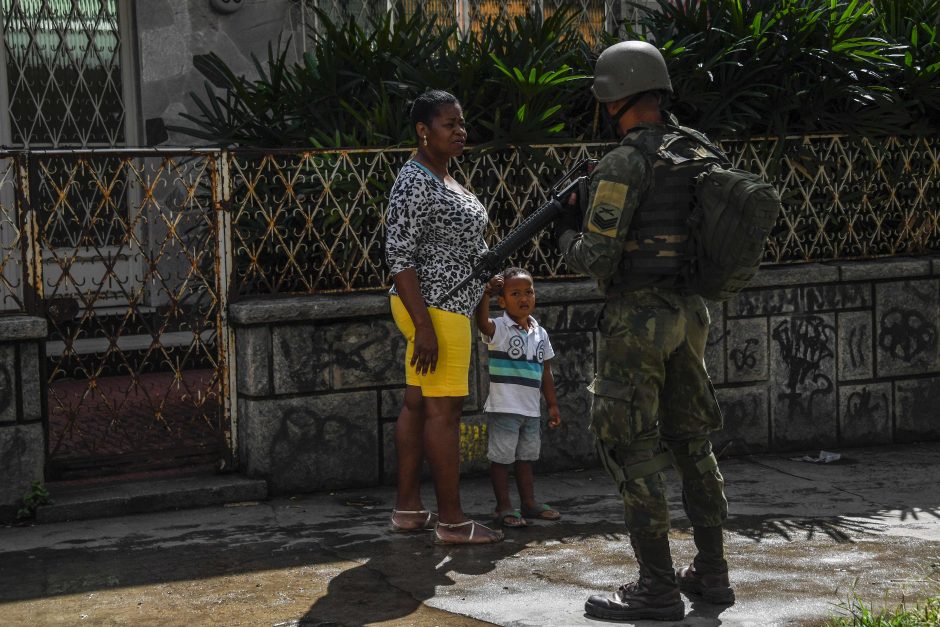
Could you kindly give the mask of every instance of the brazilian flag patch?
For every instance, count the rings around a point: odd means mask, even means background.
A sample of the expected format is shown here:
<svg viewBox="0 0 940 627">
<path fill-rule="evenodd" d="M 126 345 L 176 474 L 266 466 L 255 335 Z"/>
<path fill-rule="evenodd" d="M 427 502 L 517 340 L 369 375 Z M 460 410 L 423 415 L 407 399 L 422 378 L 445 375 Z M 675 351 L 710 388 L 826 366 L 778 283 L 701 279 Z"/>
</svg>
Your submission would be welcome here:
<svg viewBox="0 0 940 627">
<path fill-rule="evenodd" d="M 625 184 L 606 180 L 601 180 L 598 185 L 589 214 L 587 222 L 587 231 L 608 237 L 616 237 L 625 202 L 629 187 Z"/>
</svg>

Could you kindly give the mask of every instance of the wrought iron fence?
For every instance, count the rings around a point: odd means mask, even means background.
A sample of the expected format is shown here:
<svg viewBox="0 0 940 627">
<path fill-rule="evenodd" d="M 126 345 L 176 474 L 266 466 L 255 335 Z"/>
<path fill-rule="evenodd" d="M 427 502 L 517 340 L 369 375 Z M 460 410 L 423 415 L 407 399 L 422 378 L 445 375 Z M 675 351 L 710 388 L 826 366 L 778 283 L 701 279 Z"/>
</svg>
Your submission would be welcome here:
<svg viewBox="0 0 940 627">
<path fill-rule="evenodd" d="M 104 150 L 74 151 L 50 150 L 0 154 L 0 201 L 5 228 L 2 254 L 5 309 L 45 316 L 49 330 L 46 344 L 47 450 L 51 476 L 66 477 L 150 468 L 183 462 L 214 463 L 232 448 L 226 410 L 228 403 L 228 333 L 223 324 L 228 273 L 220 226 L 225 223 L 221 190 L 227 164 L 218 151 Z"/>
<path fill-rule="evenodd" d="M 785 208 L 768 245 L 764 261 L 778 263 L 860 258 L 921 253 L 940 248 L 940 137 L 849 138 L 831 135 L 823 136 L 729 142 L 725 146 L 736 165 L 747 170 L 763 173 L 782 192 Z"/>
<path fill-rule="evenodd" d="M 228 298 L 276 294 L 306 294 L 384 289 L 390 284 L 383 251 L 385 201 L 399 169 L 412 153 L 409 149 L 298 151 L 112 150 L 0 152 L 0 304 L 5 311 L 44 315 L 49 323 L 47 358 L 49 456 L 52 468 L 70 471 L 185 456 L 217 457 L 232 449 L 229 416 L 231 338 L 225 319 Z M 940 137 L 871 139 L 822 136 L 726 143 L 726 148 L 737 166 L 762 173 L 782 190 L 786 206 L 767 247 L 765 262 L 784 263 L 923 253 L 940 248 Z M 608 145 L 575 144 L 467 154 L 453 165 L 454 177 L 479 196 L 491 216 L 486 240 L 495 243 L 545 200 L 552 180 L 580 158 L 602 156 Z M 546 280 L 571 276 L 549 232 L 543 232 L 510 260 Z"/>
<path fill-rule="evenodd" d="M 236 153 L 231 156 L 234 272 L 231 283 L 233 296 L 267 293 L 314 293 L 386 288 L 390 280 L 383 263 L 383 207 L 397 171 L 412 152 L 408 149 L 292 153 Z M 914 254 L 940 248 L 940 138 L 853 138 L 821 136 L 726 142 L 724 146 L 736 166 L 764 174 L 783 194 L 786 207 L 768 244 L 764 260 L 770 264 Z M 480 197 L 491 216 L 487 239 L 492 245 L 544 201 L 552 179 L 580 158 L 601 156 L 609 147 L 600 143 L 535 147 L 483 154 L 469 153 L 454 165 L 454 177 Z M 512 262 L 530 268 L 540 279 L 571 276 L 549 232 L 544 232 L 514 256 Z"/>
</svg>

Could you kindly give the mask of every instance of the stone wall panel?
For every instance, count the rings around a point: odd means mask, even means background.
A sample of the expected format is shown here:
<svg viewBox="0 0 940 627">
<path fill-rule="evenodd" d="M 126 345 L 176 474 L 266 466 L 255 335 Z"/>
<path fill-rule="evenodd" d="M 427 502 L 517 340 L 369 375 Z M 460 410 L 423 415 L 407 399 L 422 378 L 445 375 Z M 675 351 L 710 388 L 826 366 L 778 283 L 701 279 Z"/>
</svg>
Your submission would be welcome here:
<svg viewBox="0 0 940 627">
<path fill-rule="evenodd" d="M 279 494 L 354 486 L 374 485 L 380 478 L 377 403 L 375 392 L 365 391 L 314 396 L 278 398 L 262 400 L 240 399 L 239 406 L 241 462 L 247 475 L 266 478 L 272 493 Z"/>
<path fill-rule="evenodd" d="M 334 327 L 309 324 L 275 326 L 272 332 L 273 360 L 273 387 L 276 394 L 323 392 L 330 390 L 333 361 L 332 350 Z"/>
<path fill-rule="evenodd" d="M 940 371 L 940 351 L 938 347 L 938 324 L 940 316 L 940 283 L 936 278 L 880 284 L 876 286 L 875 331 L 876 335 L 877 377 L 883 377 Z"/>
<path fill-rule="evenodd" d="M 724 427 L 711 437 L 717 451 L 729 445 L 729 454 L 737 454 L 763 452 L 770 449 L 770 422 L 767 385 L 727 388 L 717 390 L 717 396 L 724 420 Z"/>
<path fill-rule="evenodd" d="M 840 405 L 839 428 L 841 444 L 851 446 L 860 446 L 892 443 L 892 385 L 888 383 L 868 383 L 856 385 L 840 385 L 839 390 Z"/>
<path fill-rule="evenodd" d="M 20 394 L 22 409 L 20 421 L 25 423 L 42 421 L 43 409 L 41 389 L 43 382 L 40 367 L 40 347 L 35 343 L 24 343 L 19 346 L 20 362 L 20 381 L 21 389 Z"/>
<path fill-rule="evenodd" d="M 940 377 L 925 378 L 894 382 L 895 413 L 895 429 L 894 438 L 896 442 L 911 442 L 925 440 L 934 440 L 940 438 L 940 418 L 937 413 L 940 406 Z"/>
<path fill-rule="evenodd" d="M 727 349 L 727 382 L 732 383 L 763 381 L 767 380 L 769 375 L 767 318 L 759 318 L 735 319 L 727 321 L 725 343 Z"/>
<path fill-rule="evenodd" d="M 398 330 L 393 321 L 378 319 L 365 322 L 354 322 L 332 325 L 332 346 L 328 347 L 332 355 L 333 366 L 332 385 L 334 390 L 357 389 L 393 384 L 400 384 L 405 382 L 404 362 L 407 345 L 406 339 Z"/>
<path fill-rule="evenodd" d="M 772 447 L 781 449 L 812 448 L 837 444 L 836 429 L 836 380 L 835 363 L 836 339 L 834 314 L 812 314 L 787 317 L 772 317 L 770 321 L 771 367 Z"/>
<path fill-rule="evenodd" d="M 838 311 L 853 309 L 866 309 L 871 307 L 871 285 L 866 283 L 818 285 L 804 287 L 802 297 L 803 308 L 804 312 Z"/>
<path fill-rule="evenodd" d="M 238 349 L 236 353 L 236 376 L 239 393 L 254 396 L 262 396 L 269 395 L 273 392 L 271 376 L 272 342 L 270 327 L 238 327 L 236 331 L 236 341 Z"/>
<path fill-rule="evenodd" d="M 871 311 L 837 313 L 838 337 L 838 358 L 839 380 L 843 381 L 872 378 L 874 374 L 874 337 Z"/>
<path fill-rule="evenodd" d="M 44 478 L 43 470 L 45 448 L 42 424 L 37 423 L 20 425 L 11 425 L 0 427 L 0 500 L 0 508 L 7 506 L 15 507 L 34 481 L 42 482 Z"/>
<path fill-rule="evenodd" d="M 12 423 L 17 421 L 17 381 L 16 344 L 0 344 L 0 423 Z M 38 375 L 38 369 L 35 374 Z"/>
<path fill-rule="evenodd" d="M 488 440 L 486 419 L 481 413 L 461 417 L 459 428 L 459 448 L 461 473 L 485 473 L 489 467 L 489 462 L 487 458 L 487 450 Z"/>
<path fill-rule="evenodd" d="M 764 316 L 799 312 L 801 308 L 800 301 L 800 288 L 794 287 L 772 289 L 744 290 L 728 301 L 727 316 L 734 317 Z"/>
</svg>

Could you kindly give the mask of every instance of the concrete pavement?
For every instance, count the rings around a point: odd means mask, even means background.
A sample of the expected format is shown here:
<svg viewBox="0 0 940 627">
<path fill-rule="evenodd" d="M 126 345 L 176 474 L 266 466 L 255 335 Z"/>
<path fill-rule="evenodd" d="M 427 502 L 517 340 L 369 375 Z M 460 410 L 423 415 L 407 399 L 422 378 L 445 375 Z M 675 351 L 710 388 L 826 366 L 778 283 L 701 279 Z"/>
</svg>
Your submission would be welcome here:
<svg viewBox="0 0 940 627">
<path fill-rule="evenodd" d="M 623 533 L 620 502 L 609 479 L 598 468 L 537 476 L 537 494 L 563 512 L 563 520 L 509 531 L 505 543 L 486 547 L 436 547 L 430 534 L 400 536 L 386 531 L 394 490 L 383 488 L 94 520 L 0 528 L 0 625 L 113 624 L 158 625 L 598 625 L 582 611 L 587 595 L 611 591 L 634 575 L 636 566 Z M 722 461 L 731 511 L 726 537 L 738 603 L 730 607 L 713 606 L 686 597 L 687 626 L 814 625 L 832 615 L 854 594 L 877 605 L 890 605 L 940 592 L 940 442 L 868 449 L 845 449 L 841 462 L 824 465 L 789 460 L 797 454 L 744 457 Z M 488 479 L 481 477 L 463 481 L 464 507 L 480 519 L 493 508 Z M 674 511 L 673 553 L 678 565 L 691 559 L 694 548 L 675 488 L 670 495 Z"/>
</svg>

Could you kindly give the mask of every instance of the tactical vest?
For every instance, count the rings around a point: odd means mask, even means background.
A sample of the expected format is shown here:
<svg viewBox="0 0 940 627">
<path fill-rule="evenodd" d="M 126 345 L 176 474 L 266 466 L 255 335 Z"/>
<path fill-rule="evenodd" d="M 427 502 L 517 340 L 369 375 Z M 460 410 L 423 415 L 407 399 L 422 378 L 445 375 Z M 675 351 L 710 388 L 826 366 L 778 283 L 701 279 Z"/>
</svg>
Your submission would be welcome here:
<svg viewBox="0 0 940 627">
<path fill-rule="evenodd" d="M 655 139 L 656 131 L 644 129 L 628 133 L 621 144 L 635 147 L 643 153 L 651 167 L 651 182 L 633 216 L 624 244 L 618 283 L 621 289 L 626 290 L 653 285 L 681 287 L 689 265 L 688 252 L 689 224 L 694 198 L 694 180 L 707 165 L 716 161 L 714 156 L 697 149 L 697 145 L 679 133 L 669 132 L 663 134 L 658 149 L 649 141 Z"/>
</svg>

